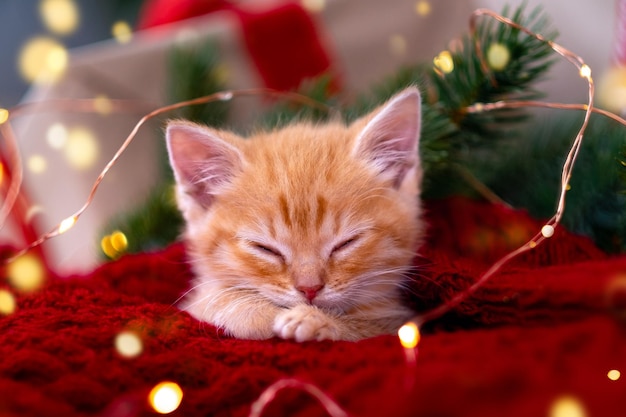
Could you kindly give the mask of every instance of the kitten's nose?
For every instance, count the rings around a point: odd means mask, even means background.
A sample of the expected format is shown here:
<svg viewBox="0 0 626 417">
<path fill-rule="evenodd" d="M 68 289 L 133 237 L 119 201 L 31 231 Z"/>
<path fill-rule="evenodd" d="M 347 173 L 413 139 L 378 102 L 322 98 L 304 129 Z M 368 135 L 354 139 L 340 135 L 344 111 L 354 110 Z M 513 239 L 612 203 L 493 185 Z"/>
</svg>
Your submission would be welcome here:
<svg viewBox="0 0 626 417">
<path fill-rule="evenodd" d="M 296 286 L 296 289 L 304 294 L 308 301 L 311 302 L 317 295 L 317 293 L 324 287 L 323 283 L 318 285 L 310 286 Z"/>
</svg>

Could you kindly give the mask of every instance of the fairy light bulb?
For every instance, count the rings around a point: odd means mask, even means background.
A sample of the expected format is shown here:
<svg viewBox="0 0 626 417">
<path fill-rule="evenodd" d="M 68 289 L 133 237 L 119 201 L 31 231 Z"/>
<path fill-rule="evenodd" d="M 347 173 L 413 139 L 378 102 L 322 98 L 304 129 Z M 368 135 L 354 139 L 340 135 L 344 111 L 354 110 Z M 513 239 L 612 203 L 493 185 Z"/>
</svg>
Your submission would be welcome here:
<svg viewBox="0 0 626 417">
<path fill-rule="evenodd" d="M 74 215 L 63 220 L 59 225 L 56 231 L 60 234 L 62 234 L 66 232 L 74 226 L 77 220 L 77 219 Z"/>
<path fill-rule="evenodd" d="M 166 381 L 158 384 L 150 391 L 148 399 L 151 406 L 157 413 L 164 414 L 169 414 L 177 409 L 182 401 L 183 393 L 179 385 L 174 382 Z"/>
<path fill-rule="evenodd" d="M 114 343 L 116 351 L 122 356 L 126 358 L 133 358 L 139 355 L 143 350 L 143 343 L 138 335 L 131 331 L 121 331 L 116 337 Z"/>
<path fill-rule="evenodd" d="M 553 236 L 555 231 L 554 227 L 551 225 L 544 225 L 541 230 L 541 234 L 546 238 L 549 238 Z"/>
<path fill-rule="evenodd" d="M 609 379 L 612 381 L 616 381 L 621 377 L 621 373 L 619 370 L 613 369 L 607 373 L 608 380 Z"/>
<path fill-rule="evenodd" d="M 579 72 L 581 77 L 586 79 L 589 80 L 591 79 L 591 69 L 588 65 L 584 64 L 583 64 L 580 69 Z"/>
<path fill-rule="evenodd" d="M 421 337 L 419 329 L 415 323 L 409 322 L 404 325 L 400 328 L 398 332 L 398 336 L 403 347 L 409 349 L 415 348 L 418 344 Z"/>
</svg>

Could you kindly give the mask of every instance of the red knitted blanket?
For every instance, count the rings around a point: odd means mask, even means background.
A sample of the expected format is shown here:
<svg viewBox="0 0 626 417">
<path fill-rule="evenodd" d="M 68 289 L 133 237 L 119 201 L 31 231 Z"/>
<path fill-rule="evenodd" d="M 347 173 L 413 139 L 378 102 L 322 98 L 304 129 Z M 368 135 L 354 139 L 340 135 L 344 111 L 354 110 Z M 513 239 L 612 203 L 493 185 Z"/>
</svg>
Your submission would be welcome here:
<svg viewBox="0 0 626 417">
<path fill-rule="evenodd" d="M 590 241 L 557 228 L 556 235 L 497 274 L 487 285 L 448 314 L 424 327 L 414 368 L 406 364 L 405 353 L 396 336 L 384 336 L 356 342 L 313 342 L 301 344 L 285 340 L 250 341 L 230 339 L 174 308 L 173 303 L 186 287 L 190 274 L 182 245 L 176 244 L 161 252 L 128 256 L 100 267 L 88 276 L 51 279 L 41 291 L 17 297 L 18 310 L 0 319 L 0 416 L 155 416 L 147 401 L 149 390 L 162 380 L 176 381 L 184 391 L 181 405 L 172 415 L 191 416 L 247 416 L 253 403 L 269 385 L 283 378 L 292 378 L 318 386 L 352 416 L 610 416 L 623 415 L 626 405 L 626 376 L 608 378 L 609 370 L 626 371 L 626 257 L 610 257 L 597 250 Z M 437 306 L 471 284 L 491 262 L 540 228 L 541 224 L 521 212 L 460 199 L 431 203 L 428 208 L 431 225 L 428 242 L 422 251 L 409 301 L 422 310 Z M 279 392 L 262 415 L 267 416 L 313 416 L 328 415 L 311 395 L 290 387 Z M 123 329 L 138 333 L 143 343 L 143 353 L 131 359 L 118 355 L 113 341 Z M 566 414 L 568 407 L 581 410 L 585 414 Z"/>
</svg>

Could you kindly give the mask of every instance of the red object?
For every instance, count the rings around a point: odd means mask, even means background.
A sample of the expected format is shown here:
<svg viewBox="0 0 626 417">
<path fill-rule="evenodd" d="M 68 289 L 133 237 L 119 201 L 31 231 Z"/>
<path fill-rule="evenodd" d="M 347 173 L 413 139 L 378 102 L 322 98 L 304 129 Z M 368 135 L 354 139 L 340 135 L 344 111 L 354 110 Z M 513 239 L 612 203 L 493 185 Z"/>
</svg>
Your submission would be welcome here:
<svg viewBox="0 0 626 417">
<path fill-rule="evenodd" d="M 423 329 L 415 368 L 405 364 L 405 355 L 396 336 L 383 336 L 356 342 L 313 342 L 301 344 L 285 340 L 248 341 L 231 339 L 173 307 L 173 303 L 185 289 L 190 275 L 183 247 L 177 244 L 161 252 L 128 256 L 102 266 L 86 277 L 52 278 L 44 289 L 34 294 L 18 296 L 18 310 L 0 320 L 0 416 L 152 416 L 146 401 L 150 389 L 163 380 L 177 381 L 185 394 L 176 416 L 246 416 L 263 390 L 281 378 L 291 377 L 314 384 L 336 400 L 352 417 L 409 416 L 521 417 L 550 415 L 550 408 L 561 399 L 574 398 L 590 416 L 618 416 L 626 409 L 626 257 L 608 257 L 586 240 L 558 228 L 555 236 L 496 275 L 486 286 L 451 312 Z M 461 199 L 429 203 L 430 236 L 420 258 L 410 301 L 420 309 L 436 306 L 471 284 L 498 254 L 490 245 L 481 256 L 471 238 L 470 230 L 510 230 L 512 225 L 539 229 L 542 223 L 529 218 L 526 213 Z M 263 416 L 327 416 L 315 400 L 293 388 L 279 392 Z M 114 339 L 121 330 L 134 330 L 143 338 L 144 353 L 132 359 L 119 357 L 114 348 Z M 623 376 L 614 382 L 606 376 L 611 369 L 621 370 Z"/>
<path fill-rule="evenodd" d="M 241 24 L 241 34 L 243 42 L 256 68 L 266 87 L 281 90 L 293 90 L 298 88 L 303 81 L 325 74 L 332 74 L 331 60 L 318 34 L 319 30 L 311 17 L 299 4 L 291 2 L 278 3 L 280 5 L 261 11 L 251 11 L 224 0 L 184 0 L 174 2 L 170 0 L 153 0 L 146 3 L 139 19 L 138 28 L 143 29 L 206 14 L 220 10 L 229 10 L 237 16 Z M 334 76 L 332 88 L 338 88 L 337 76 Z"/>
</svg>

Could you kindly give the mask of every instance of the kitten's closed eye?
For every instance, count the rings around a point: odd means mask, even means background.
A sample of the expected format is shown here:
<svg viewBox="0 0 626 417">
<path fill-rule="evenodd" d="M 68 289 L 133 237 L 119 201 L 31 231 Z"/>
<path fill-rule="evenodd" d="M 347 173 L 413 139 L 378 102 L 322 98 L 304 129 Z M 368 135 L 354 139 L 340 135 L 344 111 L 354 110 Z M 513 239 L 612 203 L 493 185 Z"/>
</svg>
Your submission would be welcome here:
<svg viewBox="0 0 626 417">
<path fill-rule="evenodd" d="M 283 254 L 277 249 L 270 246 L 269 245 L 257 242 L 250 242 L 250 245 L 257 251 L 264 254 L 269 255 L 270 255 L 281 260 L 282 262 L 285 259 Z"/>
<path fill-rule="evenodd" d="M 346 249 L 356 242 L 359 237 L 360 236 L 354 236 L 350 238 L 340 242 L 341 243 L 336 244 L 331 251 L 331 256 Z"/>
</svg>

